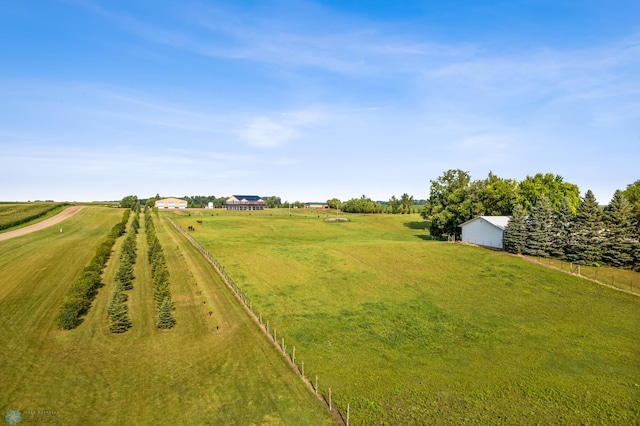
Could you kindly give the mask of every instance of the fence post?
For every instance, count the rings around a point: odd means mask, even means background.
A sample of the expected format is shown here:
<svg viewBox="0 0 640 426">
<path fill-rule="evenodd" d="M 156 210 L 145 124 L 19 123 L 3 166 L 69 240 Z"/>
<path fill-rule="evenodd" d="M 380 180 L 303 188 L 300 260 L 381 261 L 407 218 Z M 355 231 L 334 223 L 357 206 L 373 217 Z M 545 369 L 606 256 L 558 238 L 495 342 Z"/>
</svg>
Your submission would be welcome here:
<svg viewBox="0 0 640 426">
<path fill-rule="evenodd" d="M 332 401 L 331 392 L 331 388 L 329 388 L 329 408 L 330 412 L 332 408 Z"/>
<path fill-rule="evenodd" d="M 350 410 L 350 406 L 348 402 L 347 407 L 347 411 L 346 426 L 349 426 L 349 420 Z"/>
<path fill-rule="evenodd" d="M 318 390 L 318 376 L 316 373 L 315 380 L 315 392 L 317 396 Z"/>
</svg>

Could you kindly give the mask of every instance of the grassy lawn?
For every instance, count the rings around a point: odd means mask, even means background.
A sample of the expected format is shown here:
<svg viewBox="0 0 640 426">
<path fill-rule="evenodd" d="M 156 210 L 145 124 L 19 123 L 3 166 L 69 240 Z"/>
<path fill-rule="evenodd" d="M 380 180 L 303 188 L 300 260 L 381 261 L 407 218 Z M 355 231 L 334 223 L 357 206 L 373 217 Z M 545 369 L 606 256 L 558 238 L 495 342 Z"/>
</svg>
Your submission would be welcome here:
<svg viewBox="0 0 640 426">
<path fill-rule="evenodd" d="M 640 378 L 640 299 L 500 252 L 474 247 L 426 240 L 425 224 L 418 215 L 348 215 L 350 223 L 325 223 L 323 213 L 285 209 L 256 212 L 207 211 L 170 213 L 182 227 L 195 226 L 194 236 L 210 250 L 253 301 L 253 310 L 262 314 L 297 353 L 296 362 L 304 361 L 308 378 L 318 375 L 320 391 L 325 394 L 331 387 L 333 400 L 344 414 L 349 402 L 351 424 L 458 424 L 466 422 L 486 424 L 586 423 L 631 424 L 639 422 Z"/>
<path fill-rule="evenodd" d="M 210 267 L 171 230 L 158 219 L 156 228 L 165 250 L 178 323 L 172 331 L 161 331 L 156 328 L 156 314 L 146 261 L 146 241 L 143 231 L 138 237 L 138 259 L 133 290 L 129 291 L 129 306 L 133 327 L 126 334 L 114 335 L 108 332 L 106 310 L 122 238 L 116 243 L 115 251 L 104 273 L 104 284 L 83 323 L 75 331 L 56 330 L 53 320 L 66 291 L 93 255 L 96 247 L 122 215 L 122 210 L 88 207 L 65 223 L 65 231 L 62 235 L 55 228 L 0 243 L 0 326 L 3 331 L 3 343 L 0 349 L 0 410 L 21 410 L 24 424 L 43 422 L 67 424 L 333 424 L 333 420 L 240 307 Z"/>
</svg>

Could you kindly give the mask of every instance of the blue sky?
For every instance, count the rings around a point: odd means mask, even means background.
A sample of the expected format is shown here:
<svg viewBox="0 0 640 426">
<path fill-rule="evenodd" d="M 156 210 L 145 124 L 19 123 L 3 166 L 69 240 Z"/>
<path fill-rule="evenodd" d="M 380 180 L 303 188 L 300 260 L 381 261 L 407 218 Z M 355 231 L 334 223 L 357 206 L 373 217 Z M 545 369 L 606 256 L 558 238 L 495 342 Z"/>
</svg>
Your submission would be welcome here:
<svg viewBox="0 0 640 426">
<path fill-rule="evenodd" d="M 2 166 L 1 200 L 51 199 L 72 201 L 117 200 L 130 193 L 145 198 L 159 193 L 163 196 L 252 194 L 281 196 L 283 200 L 322 201 L 335 197 L 345 200 L 363 195 L 382 201 L 406 192 L 418 199 L 428 198 L 430 183 L 446 170 L 458 168 L 469 172 L 474 180 L 486 177 L 490 170 L 499 177 L 521 179 L 539 172 L 559 174 L 585 192 L 589 188 L 604 205 L 616 191 L 640 178 L 640 2 L 634 0 L 588 1 L 339 1 L 188 1 L 24 0 L 4 3 L 0 9 L 0 158 Z"/>
</svg>

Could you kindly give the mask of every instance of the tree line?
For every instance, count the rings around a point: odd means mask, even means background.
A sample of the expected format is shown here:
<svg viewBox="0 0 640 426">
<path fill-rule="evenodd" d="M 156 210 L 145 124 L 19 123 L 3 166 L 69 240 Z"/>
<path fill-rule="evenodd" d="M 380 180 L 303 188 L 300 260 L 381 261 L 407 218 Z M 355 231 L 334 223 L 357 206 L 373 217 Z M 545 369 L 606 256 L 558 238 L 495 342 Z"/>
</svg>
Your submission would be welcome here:
<svg viewBox="0 0 640 426">
<path fill-rule="evenodd" d="M 134 273 L 134 266 L 137 256 L 137 235 L 139 228 L 140 207 L 137 203 L 131 208 L 134 212 L 134 218 L 126 234 L 127 235 L 123 243 L 118 268 L 115 275 L 115 283 L 107 308 L 107 312 L 109 320 L 109 330 L 113 333 L 121 333 L 125 332 L 132 327 L 132 323 L 129 317 L 127 301 L 128 297 L 125 291 L 133 289 Z"/>
<path fill-rule="evenodd" d="M 475 217 L 482 215 L 493 216 L 497 215 L 511 216 L 516 206 L 520 206 L 525 214 L 529 213 L 542 195 L 546 197 L 553 210 L 558 210 L 565 200 L 574 215 L 581 201 L 578 185 L 565 181 L 562 176 L 549 173 L 545 174 L 539 173 L 533 176 L 527 176 L 523 181 L 501 178 L 490 172 L 486 179 L 472 180 L 468 172 L 456 169 L 447 171 L 435 180 L 431 180 L 430 195 L 424 206 L 421 216 L 430 223 L 431 234 L 436 236 L 447 235 L 461 235 L 459 225 Z M 623 192 L 637 213 L 640 212 L 640 180 L 632 184 Z"/>
<path fill-rule="evenodd" d="M 640 271 L 640 209 L 634 212 L 634 206 L 621 190 L 617 190 L 609 204 L 602 210 L 593 193 L 589 190 L 581 200 L 575 214 L 566 198 L 558 209 L 554 209 L 547 197 L 543 193 L 527 215 L 521 205 L 517 205 L 505 230 L 503 244 L 506 251 L 517 254 L 559 259 L 580 264 L 598 266 L 603 265 Z"/>
<path fill-rule="evenodd" d="M 151 269 L 151 274 L 154 291 L 154 297 L 158 318 L 157 327 L 163 329 L 170 329 L 176 324 L 176 320 L 173 314 L 174 306 L 169 285 L 169 275 L 163 250 L 160 242 L 156 234 L 155 228 L 152 217 L 151 210 L 147 207 L 145 213 L 145 229 L 149 248 L 148 253 L 148 259 Z"/>
<path fill-rule="evenodd" d="M 87 313 L 101 286 L 101 275 L 111 254 L 113 246 L 117 238 L 124 234 L 131 210 L 126 210 L 123 214 L 122 220 L 113 227 L 107 237 L 98 247 L 94 256 L 89 263 L 83 270 L 80 276 L 72 285 L 66 295 L 59 312 L 55 319 L 56 324 L 59 328 L 69 330 L 77 327 L 82 321 L 81 317 Z"/>
<path fill-rule="evenodd" d="M 213 203 L 213 208 L 222 208 L 229 197 L 227 196 L 217 197 L 213 195 L 206 196 L 200 195 L 196 195 L 190 196 L 177 197 L 186 201 L 188 208 L 206 208 L 210 202 Z M 153 197 L 140 199 L 136 196 L 132 195 L 125 196 L 120 202 L 120 207 L 127 208 L 131 208 L 135 205 L 154 207 L 155 201 L 164 198 L 157 194 Z M 265 202 L 265 207 L 270 208 L 288 207 L 288 205 L 284 206 L 279 196 L 265 196 L 260 198 Z M 303 207 L 304 203 L 300 203 L 300 207 Z"/>
</svg>

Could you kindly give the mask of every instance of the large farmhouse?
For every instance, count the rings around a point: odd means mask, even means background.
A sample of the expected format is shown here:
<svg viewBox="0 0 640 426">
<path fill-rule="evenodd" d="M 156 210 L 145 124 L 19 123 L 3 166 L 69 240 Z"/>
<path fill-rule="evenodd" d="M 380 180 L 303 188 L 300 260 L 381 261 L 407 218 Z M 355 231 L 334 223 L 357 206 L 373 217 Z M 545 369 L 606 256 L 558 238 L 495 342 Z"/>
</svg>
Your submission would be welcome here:
<svg viewBox="0 0 640 426">
<path fill-rule="evenodd" d="M 224 207 L 228 210 L 264 210 L 265 206 L 265 202 L 258 196 L 234 195 L 226 200 Z"/>
<path fill-rule="evenodd" d="M 183 209 L 187 208 L 187 201 L 181 199 L 173 198 L 167 198 L 163 199 L 155 200 L 155 207 L 159 209 L 174 209 L 176 208 Z"/>
<path fill-rule="evenodd" d="M 503 249 L 503 237 L 504 231 L 510 219 L 508 216 L 479 216 L 460 225 L 462 232 L 462 241 L 469 243 L 490 247 Z"/>
</svg>

